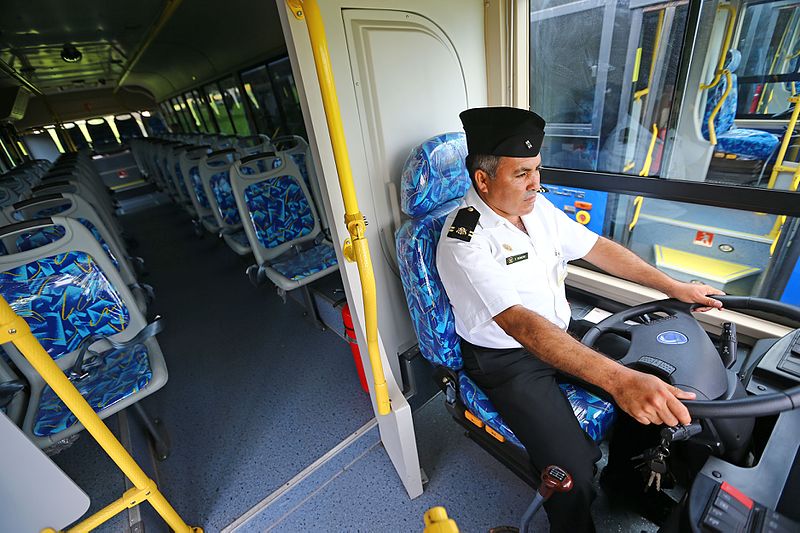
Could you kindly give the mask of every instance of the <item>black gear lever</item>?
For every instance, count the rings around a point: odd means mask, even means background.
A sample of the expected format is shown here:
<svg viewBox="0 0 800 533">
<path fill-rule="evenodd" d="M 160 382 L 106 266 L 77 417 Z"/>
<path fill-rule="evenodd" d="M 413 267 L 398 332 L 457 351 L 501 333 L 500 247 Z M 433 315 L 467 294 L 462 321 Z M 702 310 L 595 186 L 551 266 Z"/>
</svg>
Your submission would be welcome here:
<svg viewBox="0 0 800 533">
<path fill-rule="evenodd" d="M 545 502 L 556 492 L 562 493 L 570 491 L 573 486 L 573 480 L 570 474 L 563 469 L 552 464 L 544 469 L 541 476 L 541 483 L 534 499 L 522 517 L 519 533 L 527 533 L 532 518 Z"/>
</svg>

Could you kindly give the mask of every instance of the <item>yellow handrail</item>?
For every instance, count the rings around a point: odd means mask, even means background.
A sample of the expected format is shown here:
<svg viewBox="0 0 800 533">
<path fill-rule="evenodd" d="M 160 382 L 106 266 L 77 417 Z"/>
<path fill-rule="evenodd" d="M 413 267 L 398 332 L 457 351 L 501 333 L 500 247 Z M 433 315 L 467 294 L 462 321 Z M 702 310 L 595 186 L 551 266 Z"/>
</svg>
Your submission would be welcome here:
<svg viewBox="0 0 800 533">
<path fill-rule="evenodd" d="M 649 94 L 649 88 L 652 82 L 655 67 L 656 59 L 660 45 L 660 40 L 663 28 L 665 9 L 659 10 L 659 15 L 654 43 L 654 47 L 651 56 L 650 71 L 648 75 L 648 86 L 634 93 L 634 100 L 638 100 L 644 96 Z M 633 83 L 635 83 L 638 79 L 642 48 L 640 46 L 637 50 L 635 69 Z"/>
<path fill-rule="evenodd" d="M 338 175 L 345 211 L 345 221 L 350 237 L 343 244 L 343 254 L 348 261 L 357 263 L 362 291 L 366 326 L 367 348 L 374 382 L 376 403 L 379 415 L 387 415 L 391 409 L 388 388 L 381 361 L 377 335 L 377 312 L 375 279 L 365 232 L 366 226 L 363 215 L 359 210 L 333 76 L 323 22 L 316 0 L 287 0 L 287 4 L 296 18 L 305 19 L 311 44 Z"/>
<path fill-rule="evenodd" d="M 630 224 L 628 228 L 629 232 L 632 231 L 638 222 L 643 201 L 643 196 L 636 196 L 633 201 L 634 205 L 634 213 Z"/>
<path fill-rule="evenodd" d="M 160 492 L 155 482 L 148 477 L 56 364 L 34 336 L 25 320 L 16 314 L 4 298 L 0 296 L 0 345 L 11 341 L 30 364 L 76 417 L 131 482 L 135 487 L 125 492 L 122 497 L 68 530 L 78 532 L 90 531 L 125 509 L 133 507 L 144 501 L 148 501 L 171 528 L 176 532 L 195 533 L 203 532 L 201 528 L 188 526 Z M 49 527 L 45 532 L 54 532 Z"/>
<path fill-rule="evenodd" d="M 714 121 L 722 106 L 730 93 L 732 82 L 731 72 L 726 69 L 723 71 L 726 81 L 726 87 L 719 101 L 714 108 L 711 113 L 708 120 L 708 124 L 709 140 L 712 145 L 717 145 L 717 140 Z"/>
<path fill-rule="evenodd" d="M 727 11 L 728 13 L 728 19 L 726 23 L 726 32 L 717 66 L 713 80 L 708 84 L 701 84 L 699 89 L 704 90 L 709 89 L 717 85 L 721 79 L 723 72 L 726 56 L 732 40 L 737 12 L 735 8 L 730 4 L 720 4 L 717 9 Z"/>
<path fill-rule="evenodd" d="M 780 172 L 791 169 L 783 164 L 796 124 L 800 115 L 800 95 L 788 98 L 789 102 L 795 105 L 787 125 L 787 129 L 784 135 L 767 187 L 769 189 L 774 188 L 775 183 Z"/>
<path fill-rule="evenodd" d="M 643 167 L 638 176 L 649 176 L 650 168 L 652 164 L 652 157 L 656 142 L 658 134 L 658 129 L 656 124 L 654 123 L 652 127 L 652 134 L 650 143 L 648 149 Z"/>
</svg>

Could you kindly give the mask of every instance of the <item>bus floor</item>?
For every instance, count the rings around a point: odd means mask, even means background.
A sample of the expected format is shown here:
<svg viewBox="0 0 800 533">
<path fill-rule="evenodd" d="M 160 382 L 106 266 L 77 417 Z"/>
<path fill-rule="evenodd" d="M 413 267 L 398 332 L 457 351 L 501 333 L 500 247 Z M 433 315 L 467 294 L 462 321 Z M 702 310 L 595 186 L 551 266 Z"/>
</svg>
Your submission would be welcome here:
<svg viewBox="0 0 800 533">
<path fill-rule="evenodd" d="M 303 315 L 302 307 L 290 299 L 286 304 L 269 288 L 255 289 L 244 275 L 246 263 L 214 236 L 196 237 L 188 216 L 173 205 L 163 205 L 121 217 L 124 228 L 140 243 L 131 253 L 144 257 L 149 273 L 142 281 L 153 285 L 157 294 L 149 312 L 163 316 L 166 329 L 157 336 L 168 366 L 169 379 L 164 387 L 142 402 L 150 414 L 162 419 L 171 439 L 171 456 L 157 464 L 155 475 L 161 491 L 189 525 L 202 525 L 207 532 L 220 530 L 374 417 L 368 396 L 361 390 L 348 345 L 332 331 L 318 331 Z M 73 445 L 53 459 L 91 496 L 91 513 L 120 497 L 124 489 L 122 476 L 85 431 Z M 97 531 L 127 531 L 125 517 L 120 515 Z M 117 416 L 110 418 L 108 426 L 115 428 Z M 126 410 L 128 420 L 137 418 Z"/>
</svg>

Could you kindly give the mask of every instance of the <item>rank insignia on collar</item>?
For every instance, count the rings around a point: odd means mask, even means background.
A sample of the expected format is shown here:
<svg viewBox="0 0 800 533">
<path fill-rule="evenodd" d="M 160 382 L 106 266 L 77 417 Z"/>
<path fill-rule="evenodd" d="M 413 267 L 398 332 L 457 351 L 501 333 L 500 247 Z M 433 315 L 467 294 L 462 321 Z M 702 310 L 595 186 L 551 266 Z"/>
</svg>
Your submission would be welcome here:
<svg viewBox="0 0 800 533">
<path fill-rule="evenodd" d="M 448 237 L 458 239 L 466 242 L 470 242 L 475 228 L 480 217 L 480 213 L 472 206 L 468 206 L 459 210 L 448 231 Z"/>
<path fill-rule="evenodd" d="M 511 245 L 504 243 L 503 242 L 502 246 L 504 250 L 508 251 L 512 251 L 513 249 Z"/>
</svg>

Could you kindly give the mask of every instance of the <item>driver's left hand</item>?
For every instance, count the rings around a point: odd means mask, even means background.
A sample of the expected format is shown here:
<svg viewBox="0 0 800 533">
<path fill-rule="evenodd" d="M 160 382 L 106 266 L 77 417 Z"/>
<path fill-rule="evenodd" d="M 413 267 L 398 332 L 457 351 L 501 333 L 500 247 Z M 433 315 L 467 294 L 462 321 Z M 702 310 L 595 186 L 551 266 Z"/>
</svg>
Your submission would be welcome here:
<svg viewBox="0 0 800 533">
<path fill-rule="evenodd" d="M 717 294 L 721 295 L 725 294 L 723 291 L 705 284 L 699 283 L 676 282 L 667 294 L 671 297 L 686 303 L 696 303 L 705 306 L 694 310 L 695 311 L 705 312 L 711 309 L 721 309 L 723 306 L 721 302 L 707 296 Z"/>
</svg>

